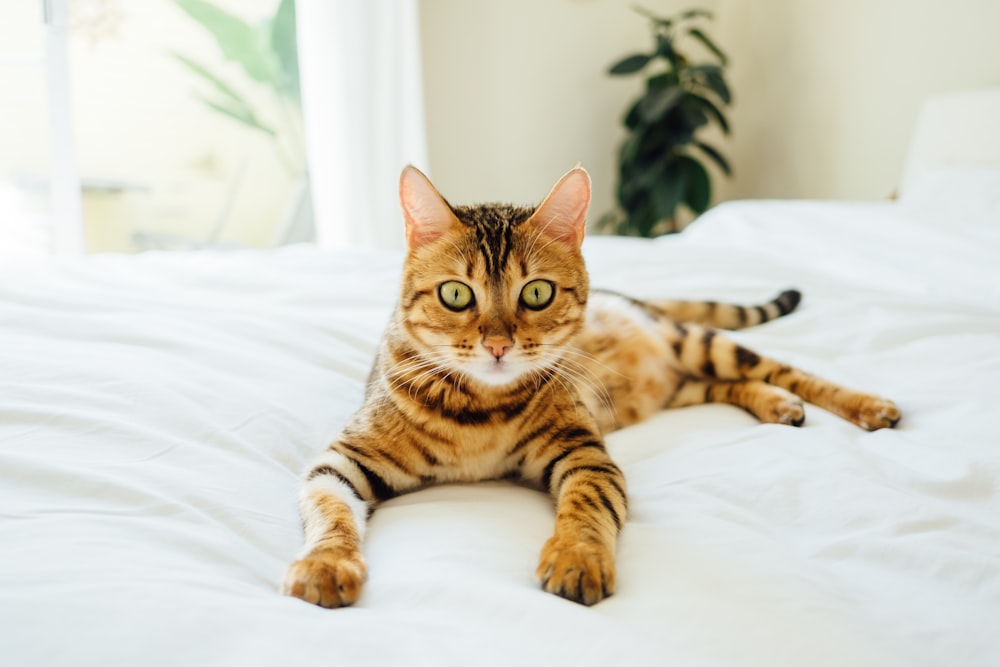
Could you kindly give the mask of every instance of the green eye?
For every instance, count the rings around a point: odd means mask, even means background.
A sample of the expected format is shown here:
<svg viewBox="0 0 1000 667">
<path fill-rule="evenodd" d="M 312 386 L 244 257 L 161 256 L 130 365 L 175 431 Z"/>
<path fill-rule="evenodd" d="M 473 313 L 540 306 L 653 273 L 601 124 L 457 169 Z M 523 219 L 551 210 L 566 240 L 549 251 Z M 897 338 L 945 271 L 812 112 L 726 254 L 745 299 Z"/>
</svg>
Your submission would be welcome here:
<svg viewBox="0 0 1000 667">
<path fill-rule="evenodd" d="M 554 286 L 551 282 L 544 280 L 533 280 L 526 285 L 522 290 L 521 295 L 521 303 L 529 309 L 540 310 L 549 305 L 553 298 L 555 290 Z"/>
<path fill-rule="evenodd" d="M 461 311 L 466 309 L 472 304 L 474 300 L 472 291 L 470 287 L 458 281 L 448 281 L 440 285 L 439 290 L 439 296 L 443 304 L 448 308 L 454 311 Z"/>
</svg>

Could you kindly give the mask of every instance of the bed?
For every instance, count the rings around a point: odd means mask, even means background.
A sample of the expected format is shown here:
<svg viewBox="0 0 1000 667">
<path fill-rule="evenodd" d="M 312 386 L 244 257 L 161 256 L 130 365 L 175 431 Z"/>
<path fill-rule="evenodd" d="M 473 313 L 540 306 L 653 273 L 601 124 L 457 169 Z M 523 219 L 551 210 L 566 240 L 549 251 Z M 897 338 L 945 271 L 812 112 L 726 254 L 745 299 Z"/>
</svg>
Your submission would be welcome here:
<svg viewBox="0 0 1000 667">
<path fill-rule="evenodd" d="M 897 202 L 743 201 L 718 205 L 680 235 L 651 240 L 589 237 L 584 246 L 594 284 L 635 294 L 755 302 L 793 284 L 805 293 L 800 309 L 785 318 L 734 334 L 742 343 L 837 381 L 893 398 L 905 413 L 898 428 L 868 433 L 811 405 L 803 428 L 760 424 L 736 407 L 712 405 L 673 410 L 608 437 L 609 449 L 629 480 L 631 511 L 619 543 L 617 593 L 589 608 L 543 593 L 532 575 L 539 551 L 553 524 L 552 502 L 540 492 L 503 482 L 438 486 L 390 500 L 374 513 L 365 541 L 370 577 L 360 602 L 350 609 L 324 610 L 277 593 L 282 573 L 302 545 L 296 498 L 300 476 L 359 404 L 376 343 L 394 302 L 401 255 L 385 251 L 334 252 L 303 245 L 260 251 L 104 255 L 0 265 L 0 663 L 7 665 L 429 665 L 940 666 L 1000 664 L 1000 442 L 996 423 L 1000 383 L 1000 178 L 979 165 L 977 181 L 952 169 L 915 178 Z M 959 208 L 936 195 L 974 184 Z"/>
</svg>

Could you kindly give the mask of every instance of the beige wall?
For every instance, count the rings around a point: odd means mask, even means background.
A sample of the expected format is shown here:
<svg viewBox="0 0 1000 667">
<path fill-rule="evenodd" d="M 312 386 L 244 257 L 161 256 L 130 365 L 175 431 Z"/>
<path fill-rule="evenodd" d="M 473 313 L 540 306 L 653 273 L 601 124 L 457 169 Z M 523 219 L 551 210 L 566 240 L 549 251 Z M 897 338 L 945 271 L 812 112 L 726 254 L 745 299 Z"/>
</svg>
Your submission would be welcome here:
<svg viewBox="0 0 1000 667">
<path fill-rule="evenodd" d="M 719 182 L 719 199 L 751 197 L 881 199 L 894 191 L 920 100 L 929 94 L 1000 84 L 1000 3 L 995 0 L 838 0 L 711 0 L 684 2 L 650 0 L 640 4 L 661 15 L 700 5 L 717 13 L 708 31 L 731 57 L 730 80 L 737 99 L 729 114 L 734 134 L 720 144 L 735 167 L 734 178 Z M 616 149 L 623 135 L 618 124 L 623 110 L 640 89 L 639 78 L 612 80 L 603 71 L 621 55 L 649 47 L 649 33 L 644 20 L 632 11 L 633 0 L 421 0 L 425 76 L 431 172 L 442 193 L 458 202 L 488 199 L 538 200 L 561 173 L 581 160 L 595 179 L 594 214 L 612 205 Z"/>
</svg>

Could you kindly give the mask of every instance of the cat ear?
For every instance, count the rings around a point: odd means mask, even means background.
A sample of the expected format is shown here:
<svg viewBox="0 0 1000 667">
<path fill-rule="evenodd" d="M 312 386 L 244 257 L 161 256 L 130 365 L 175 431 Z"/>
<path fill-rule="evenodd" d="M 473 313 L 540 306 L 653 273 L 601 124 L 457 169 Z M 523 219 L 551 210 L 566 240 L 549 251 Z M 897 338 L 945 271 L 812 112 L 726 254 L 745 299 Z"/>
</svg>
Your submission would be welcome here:
<svg viewBox="0 0 1000 667">
<path fill-rule="evenodd" d="M 539 205 L 529 222 L 538 227 L 541 233 L 551 238 L 558 239 L 577 247 L 583 242 L 587 211 L 589 206 L 591 193 L 591 180 L 586 170 L 578 166 L 564 175 L 552 189 L 543 202 Z"/>
<path fill-rule="evenodd" d="M 450 207 L 424 174 L 414 166 L 409 165 L 403 169 L 400 177 L 399 194 L 406 227 L 406 240 L 410 249 L 414 250 L 441 237 L 454 225 L 460 224 Z"/>
</svg>

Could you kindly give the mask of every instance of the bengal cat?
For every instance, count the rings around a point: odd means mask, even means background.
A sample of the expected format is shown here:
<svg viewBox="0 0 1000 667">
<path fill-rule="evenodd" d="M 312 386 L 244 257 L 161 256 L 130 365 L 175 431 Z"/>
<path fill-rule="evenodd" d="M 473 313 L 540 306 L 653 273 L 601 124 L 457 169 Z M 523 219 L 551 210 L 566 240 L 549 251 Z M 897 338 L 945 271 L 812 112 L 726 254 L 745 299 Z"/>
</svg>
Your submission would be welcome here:
<svg viewBox="0 0 1000 667">
<path fill-rule="evenodd" d="M 590 197 L 590 177 L 581 167 L 569 171 L 536 209 L 501 205 L 452 207 L 417 168 L 406 167 L 399 182 L 408 245 L 398 305 L 384 335 L 362 406 L 308 473 L 299 501 L 306 539 L 302 557 L 287 569 L 282 592 L 325 607 L 347 606 L 358 600 L 367 572 L 361 549 L 367 515 L 379 501 L 437 482 L 485 480 L 514 476 L 549 493 L 555 501 L 555 532 L 542 548 L 537 574 L 544 590 L 590 606 L 615 591 L 615 544 L 627 513 L 626 483 L 621 470 L 609 457 L 601 434 L 640 421 L 663 408 L 724 401 L 746 409 L 762 421 L 798 426 L 804 421 L 803 398 L 869 430 L 895 426 L 901 414 L 892 401 L 842 387 L 746 349 L 715 330 L 758 324 L 791 312 L 798 304 L 799 292 L 786 291 L 767 304 L 751 307 L 709 303 L 640 301 L 610 292 L 591 291 L 580 249 Z"/>
</svg>

